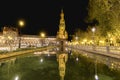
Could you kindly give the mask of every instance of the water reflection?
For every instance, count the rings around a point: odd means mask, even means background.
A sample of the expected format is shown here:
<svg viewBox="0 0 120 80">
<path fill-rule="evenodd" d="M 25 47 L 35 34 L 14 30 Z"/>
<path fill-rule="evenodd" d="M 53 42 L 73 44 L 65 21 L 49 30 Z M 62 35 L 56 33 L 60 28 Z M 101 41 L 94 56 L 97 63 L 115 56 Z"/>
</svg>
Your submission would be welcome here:
<svg viewBox="0 0 120 80">
<path fill-rule="evenodd" d="M 4 75 L 2 76 L 0 76 L 0 80 L 8 80 L 10 77 L 13 72 L 14 74 L 14 70 L 13 66 L 14 68 L 13 64 L 14 66 L 16 59 L 15 57 L 11 57 L 13 58 L 3 59 L 0 61 L 1 64 L 0 69 L 0 75 Z M 4 78 L 3 79 L 3 77 L 4 77 Z"/>
<path fill-rule="evenodd" d="M 106 64 L 109 68 L 113 69 L 120 70 L 120 59 L 114 58 L 115 57 L 110 57 L 102 55 L 90 53 L 82 51 L 77 52 L 79 51 L 76 52 L 78 53 L 79 53 L 84 56 L 87 57 L 94 59 L 94 61 L 96 61 L 100 63 Z M 75 52 L 77 51 L 73 51 Z"/>
<path fill-rule="evenodd" d="M 95 80 L 99 80 L 98 74 L 97 71 L 97 60 L 95 60 Z"/>
<path fill-rule="evenodd" d="M 78 52 L 70 51 L 68 51 L 68 53 L 65 51 L 57 51 L 56 54 L 51 54 L 55 51 L 53 50 L 49 50 L 48 52 L 44 52 L 44 51 L 37 54 L 32 54 L 19 56 L 4 60 L 2 60 L 0 61 L 1 65 L 0 68 L 0 80 L 119 80 L 120 72 L 115 70 L 112 70 L 107 66 L 101 63 L 100 62 L 98 59 L 100 57 L 96 56 L 91 56 L 95 58 L 93 59 L 92 60 L 89 56 L 88 58 L 88 54 L 82 54 L 84 53 L 78 54 Z M 80 54 L 87 55 L 87 57 L 84 57 Z M 107 60 L 110 60 L 108 57 Z M 71 54 L 72 52 L 72 56 Z M 48 55 L 49 53 L 49 57 Z M 103 58 L 102 60 L 104 60 Z"/>
<path fill-rule="evenodd" d="M 59 80 L 64 80 L 65 73 L 66 67 L 66 63 L 68 59 L 68 54 L 63 52 L 64 53 L 61 53 L 57 54 L 57 60 L 59 64 L 59 74 L 61 79 Z"/>
<path fill-rule="evenodd" d="M 14 80 L 19 80 L 19 76 L 16 76 Z"/>
<path fill-rule="evenodd" d="M 86 57 L 86 61 L 87 59 L 91 59 L 87 61 L 90 62 L 88 61 L 92 62 L 90 61 L 94 62 L 94 67 L 92 68 L 91 67 L 92 66 L 90 63 L 90 67 L 89 65 L 90 69 L 92 69 L 94 68 L 94 80 L 120 80 L 118 77 L 120 76 L 120 61 L 119 63 L 120 60 L 118 59 L 116 59 L 111 57 L 95 54 L 82 51 L 78 51 L 74 50 L 76 51 L 71 51 L 75 54 L 73 55 L 77 55 L 76 58 L 77 56 L 78 58 L 78 54 L 82 57 Z M 88 62 L 87 64 L 89 64 Z M 89 71 L 91 70 L 87 70 Z"/>
</svg>

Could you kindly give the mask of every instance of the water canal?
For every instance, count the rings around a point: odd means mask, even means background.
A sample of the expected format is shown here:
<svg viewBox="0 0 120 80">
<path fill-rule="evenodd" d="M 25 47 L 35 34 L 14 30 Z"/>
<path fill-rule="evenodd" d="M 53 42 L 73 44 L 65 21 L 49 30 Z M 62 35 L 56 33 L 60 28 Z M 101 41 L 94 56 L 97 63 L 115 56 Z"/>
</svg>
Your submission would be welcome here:
<svg viewBox="0 0 120 80">
<path fill-rule="evenodd" d="M 89 55 L 82 52 L 73 51 L 61 52 L 55 52 L 52 50 L 49 51 L 47 51 L 32 53 L 15 57 L 9 58 L 10 59 L 5 59 L 0 61 L 0 80 L 120 80 L 120 70 L 118 69 L 114 69 L 114 67 L 112 68 L 107 65 L 103 64 L 99 61 L 98 57 L 97 55 L 97 60 L 95 55 L 93 59 L 93 54 L 90 58 L 91 54 Z M 102 58 L 103 62 L 105 60 L 103 56 Z M 101 61 L 101 58 L 100 59 Z"/>
</svg>

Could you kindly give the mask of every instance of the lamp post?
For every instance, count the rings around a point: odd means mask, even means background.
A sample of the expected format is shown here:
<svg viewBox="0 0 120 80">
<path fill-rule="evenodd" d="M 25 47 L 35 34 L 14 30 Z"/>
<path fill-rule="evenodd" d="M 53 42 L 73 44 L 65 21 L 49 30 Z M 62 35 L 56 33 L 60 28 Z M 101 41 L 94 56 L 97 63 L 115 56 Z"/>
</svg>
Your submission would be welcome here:
<svg viewBox="0 0 120 80">
<path fill-rule="evenodd" d="M 94 26 L 92 29 L 93 34 L 92 35 L 93 46 L 93 50 L 95 50 L 95 39 L 94 41 L 95 34 L 95 30 L 96 30 Z"/>
<path fill-rule="evenodd" d="M 19 26 L 19 44 L 18 48 L 21 48 L 21 29 L 24 25 L 25 24 L 23 20 L 19 20 L 18 25 L 19 23 L 20 28 Z"/>
<path fill-rule="evenodd" d="M 44 43 L 43 39 L 47 36 L 46 35 L 44 32 L 41 32 L 40 35 L 42 44 L 40 45 L 45 46 L 43 45 Z"/>
<path fill-rule="evenodd" d="M 106 48 L 107 53 L 111 52 L 110 51 L 109 47 L 110 45 L 110 37 L 111 37 L 109 33 L 108 36 Z"/>
<path fill-rule="evenodd" d="M 92 29 L 93 34 L 92 34 L 93 46 L 93 50 L 95 50 L 95 32 L 96 30 L 94 26 Z M 94 78 L 95 76 L 95 80 L 99 80 L 99 78 L 97 74 L 97 60 L 95 56 L 95 74 Z"/>
</svg>

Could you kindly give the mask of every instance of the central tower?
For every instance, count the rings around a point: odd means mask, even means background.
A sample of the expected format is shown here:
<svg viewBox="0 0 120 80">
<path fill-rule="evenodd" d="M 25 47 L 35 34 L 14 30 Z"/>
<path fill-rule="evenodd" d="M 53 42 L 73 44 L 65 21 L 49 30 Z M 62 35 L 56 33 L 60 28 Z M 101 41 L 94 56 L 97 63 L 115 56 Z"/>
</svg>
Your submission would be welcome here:
<svg viewBox="0 0 120 80">
<path fill-rule="evenodd" d="M 59 31 L 57 33 L 57 39 L 67 39 L 68 38 L 68 34 L 66 30 L 65 29 L 66 25 L 65 27 L 65 23 L 63 10 L 62 8 L 60 16 L 61 17 L 59 27 Z"/>
</svg>

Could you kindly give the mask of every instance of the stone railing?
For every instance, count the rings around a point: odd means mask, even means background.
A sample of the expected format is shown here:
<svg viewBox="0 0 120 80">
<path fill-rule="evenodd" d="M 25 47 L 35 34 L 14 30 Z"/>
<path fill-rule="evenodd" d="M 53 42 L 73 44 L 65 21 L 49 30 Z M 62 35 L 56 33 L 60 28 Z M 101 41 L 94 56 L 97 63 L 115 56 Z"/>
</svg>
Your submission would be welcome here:
<svg viewBox="0 0 120 80">
<path fill-rule="evenodd" d="M 107 53 L 113 53 L 119 55 L 120 55 L 120 47 L 116 46 L 92 46 L 78 45 L 68 45 L 69 47 L 83 50 L 91 51 L 95 51 Z"/>
</svg>

